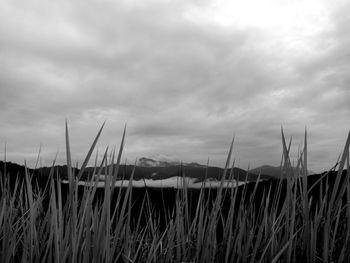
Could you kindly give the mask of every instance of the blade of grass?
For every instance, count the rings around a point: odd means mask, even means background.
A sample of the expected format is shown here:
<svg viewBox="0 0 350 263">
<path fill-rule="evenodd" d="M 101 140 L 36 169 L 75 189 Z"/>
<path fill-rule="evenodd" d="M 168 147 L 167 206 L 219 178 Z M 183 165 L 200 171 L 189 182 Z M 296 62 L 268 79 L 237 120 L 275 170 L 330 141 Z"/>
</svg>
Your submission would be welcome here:
<svg viewBox="0 0 350 263">
<path fill-rule="evenodd" d="M 94 149 L 101 134 L 103 129 L 106 122 L 107 121 L 104 121 L 94 140 L 89 150 L 87 155 L 86 156 L 79 172 L 77 176 L 77 177 L 79 181 L 81 177 L 84 172 L 87 165 L 89 161 Z"/>
</svg>

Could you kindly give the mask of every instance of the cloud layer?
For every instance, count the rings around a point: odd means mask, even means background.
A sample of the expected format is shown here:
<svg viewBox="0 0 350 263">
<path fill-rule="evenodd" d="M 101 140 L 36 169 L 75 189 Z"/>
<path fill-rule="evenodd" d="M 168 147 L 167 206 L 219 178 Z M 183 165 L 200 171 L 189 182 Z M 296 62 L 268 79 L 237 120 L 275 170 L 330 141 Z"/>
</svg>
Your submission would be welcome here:
<svg viewBox="0 0 350 263">
<path fill-rule="evenodd" d="M 305 1 L 311 6 L 290 6 L 288 12 L 273 1 L 267 1 L 271 8 L 262 11 L 265 16 L 254 18 L 254 7 L 233 5 L 232 12 L 240 8 L 248 13 L 240 20 L 222 19 L 232 10 L 227 7 L 224 14 L 215 1 L 154 1 L 5 1 L 0 3 L 0 142 L 7 145 L 7 158 L 21 163 L 24 159 L 34 163 L 40 143 L 43 148 L 41 156 L 47 166 L 59 150 L 59 161 L 64 162 L 64 122 L 67 117 L 70 124 L 73 158 L 81 161 L 100 125 L 107 119 L 107 125 L 99 146 L 101 152 L 106 145 L 118 145 L 125 122 L 127 125 L 127 139 L 124 157 L 130 160 L 144 156 L 175 159 L 205 163 L 209 156 L 213 165 L 223 165 L 231 139 L 235 135 L 235 158 L 243 168 L 265 164 L 279 164 L 281 154 L 280 129 L 282 124 L 287 135 L 293 137 L 293 153 L 301 145 L 305 126 L 307 126 L 309 138 L 309 164 L 311 170 L 322 171 L 334 164 L 345 141 L 349 129 L 350 103 L 350 52 L 349 17 L 350 5 L 344 2 Z M 275 14 L 276 19 L 267 19 Z"/>
</svg>

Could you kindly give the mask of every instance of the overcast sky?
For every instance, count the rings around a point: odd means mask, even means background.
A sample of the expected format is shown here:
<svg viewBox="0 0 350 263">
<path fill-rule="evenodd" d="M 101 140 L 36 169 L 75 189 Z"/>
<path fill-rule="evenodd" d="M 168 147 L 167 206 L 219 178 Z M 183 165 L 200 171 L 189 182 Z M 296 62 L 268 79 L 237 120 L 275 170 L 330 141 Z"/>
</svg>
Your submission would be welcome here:
<svg viewBox="0 0 350 263">
<path fill-rule="evenodd" d="M 107 145 L 119 147 L 124 124 L 128 123 L 124 158 L 131 162 L 140 157 L 164 158 L 205 163 L 209 156 L 211 165 L 223 166 L 233 134 L 235 135 L 234 156 L 239 166 L 245 168 L 266 164 L 279 165 L 282 150 L 280 129 L 282 124 L 287 137 L 294 136 L 292 152 L 296 154 L 303 140 L 304 128 L 308 129 L 309 168 L 316 172 L 326 170 L 332 166 L 343 148 L 350 125 L 350 2 L 334 0 L 206 1 L 193 0 L 91 1 L 0 0 L 0 141 L 2 150 L 7 145 L 7 160 L 23 163 L 25 159 L 33 165 L 40 145 L 42 164 L 49 165 L 58 151 L 58 161 L 65 163 L 64 122 L 68 119 L 73 159 L 81 162 L 103 121 L 107 120 L 98 148 L 101 153 Z"/>
</svg>

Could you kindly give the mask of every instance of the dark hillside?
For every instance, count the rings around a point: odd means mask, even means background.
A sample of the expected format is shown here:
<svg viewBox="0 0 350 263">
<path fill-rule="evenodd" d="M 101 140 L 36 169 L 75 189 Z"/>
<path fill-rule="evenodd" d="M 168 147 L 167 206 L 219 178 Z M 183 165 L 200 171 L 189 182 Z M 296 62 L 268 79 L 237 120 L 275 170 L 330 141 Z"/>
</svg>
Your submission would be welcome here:
<svg viewBox="0 0 350 263">
<path fill-rule="evenodd" d="M 257 175 L 261 173 L 262 174 L 267 175 L 274 178 L 280 178 L 281 176 L 282 167 L 278 166 L 277 166 L 266 165 L 262 166 L 249 170 L 250 173 L 255 174 Z M 292 167 L 294 173 L 297 174 L 302 172 L 301 169 L 297 169 L 296 167 Z M 311 171 L 308 171 L 309 174 L 315 174 Z"/>
</svg>

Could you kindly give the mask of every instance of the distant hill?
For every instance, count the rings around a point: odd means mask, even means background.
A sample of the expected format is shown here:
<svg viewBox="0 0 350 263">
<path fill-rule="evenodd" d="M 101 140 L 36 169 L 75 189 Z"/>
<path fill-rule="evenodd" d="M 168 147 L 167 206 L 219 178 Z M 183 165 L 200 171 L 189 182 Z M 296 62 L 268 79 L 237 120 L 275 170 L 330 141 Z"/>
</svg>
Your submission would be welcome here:
<svg viewBox="0 0 350 263">
<path fill-rule="evenodd" d="M 14 186 L 17 180 L 21 181 L 25 179 L 25 166 L 10 162 L 6 162 L 6 164 L 2 161 L 0 161 L 0 174 L 2 178 L 5 174 L 9 179 L 11 185 Z M 32 179 L 32 183 L 35 184 L 36 182 L 40 184 L 40 186 L 44 187 L 48 181 L 49 175 L 52 167 L 43 167 L 35 169 L 29 168 L 27 166 L 27 172 L 31 175 Z M 60 166 L 54 166 L 54 179 L 58 174 L 61 179 L 68 179 L 67 172 L 67 165 L 62 165 Z M 80 170 L 73 168 L 74 172 L 76 173 Z"/>
<path fill-rule="evenodd" d="M 178 166 L 180 165 L 193 167 L 204 168 L 206 167 L 206 165 L 202 165 L 198 163 L 194 162 L 188 163 L 183 163 L 179 161 L 161 160 L 155 160 L 150 158 L 144 157 L 143 157 L 139 159 L 138 160 L 136 164 L 139 167 L 165 167 Z"/>
<path fill-rule="evenodd" d="M 191 164 L 177 165 L 155 166 L 138 166 L 134 167 L 133 165 L 120 165 L 118 175 L 119 178 L 129 179 L 131 175 L 133 169 L 135 168 L 134 179 L 139 180 L 144 178 L 149 179 L 157 180 L 164 179 L 176 176 L 182 176 L 196 179 L 199 181 L 205 180 L 205 177 L 213 179 L 220 180 L 222 177 L 224 170 L 223 168 L 215 167 L 207 167 L 203 165 L 195 164 Z M 252 173 L 248 173 L 244 170 L 239 168 L 234 168 L 232 174 L 233 178 L 235 178 L 239 181 L 245 181 L 246 179 L 249 181 L 257 181 L 258 175 Z M 261 179 L 270 179 L 273 177 L 266 175 L 260 175 Z M 231 169 L 228 169 L 226 176 L 228 180 L 231 173 Z M 93 167 L 89 167 L 85 170 L 91 173 L 94 169 Z M 104 167 L 101 174 L 106 174 Z M 110 170 L 110 167 L 106 168 Z"/>
<path fill-rule="evenodd" d="M 198 179 L 196 181 L 203 181 L 206 177 L 209 179 L 220 180 L 223 175 L 224 169 L 217 167 L 208 167 L 195 163 L 191 163 L 183 165 L 179 165 L 153 166 L 148 167 L 129 165 L 119 165 L 118 178 L 129 179 L 134 168 L 135 169 L 134 178 L 135 180 L 148 179 L 158 180 L 165 179 L 176 176 L 181 176 Z M 244 170 L 239 168 L 234 168 L 232 172 L 232 176 L 239 181 L 257 181 L 258 175 Z M 6 173 L 10 175 L 11 178 L 16 178 L 18 177 L 24 179 L 25 171 L 24 166 L 8 162 L 6 165 Z M 33 169 L 27 169 L 30 173 L 42 181 L 46 181 L 50 173 L 51 167 L 42 167 L 35 170 Z M 67 166 L 54 166 L 54 179 L 58 174 L 61 179 L 67 179 Z M 96 172 L 99 168 L 87 167 L 82 177 L 85 180 L 92 177 L 94 171 Z M 0 161 L 0 170 L 1 174 L 4 174 L 5 168 L 4 162 Z M 268 179 L 272 178 L 271 176 L 262 174 L 260 179 Z M 228 169 L 226 176 L 228 180 L 231 173 L 231 169 Z M 101 174 L 106 174 L 107 172 L 103 167 Z M 75 168 L 74 171 L 76 175 L 80 170 Z M 111 169 L 110 165 L 107 169 Z"/>
<path fill-rule="evenodd" d="M 259 173 L 270 176 L 274 178 L 280 178 L 282 169 L 280 166 L 276 166 L 264 165 L 250 170 L 249 172 L 258 175 Z M 298 173 L 298 169 L 294 167 L 293 166 L 293 171 L 296 175 Z M 314 174 L 312 171 L 308 171 L 308 173 L 309 175 Z M 300 172 L 300 167 L 299 170 Z"/>
<path fill-rule="evenodd" d="M 187 163 L 182 163 L 178 161 L 166 160 L 155 160 L 151 158 L 142 157 L 138 161 L 136 165 L 135 176 L 134 174 L 135 179 L 141 178 L 154 179 L 152 180 L 164 179 L 175 176 L 181 176 L 181 175 L 192 178 L 195 178 L 199 180 L 204 180 L 205 176 L 214 179 L 219 180 L 223 174 L 224 169 L 217 167 L 208 167 L 204 165 L 195 162 Z M 232 176 L 240 181 L 256 181 L 259 174 L 251 173 L 239 168 L 234 168 Z M 263 173 L 262 172 L 261 179 L 271 179 L 272 177 Z M 227 173 L 227 176 L 229 176 L 231 172 L 230 168 Z M 129 171 L 124 174 L 127 175 L 132 173 Z M 133 170 L 129 166 L 126 170 Z"/>
</svg>

